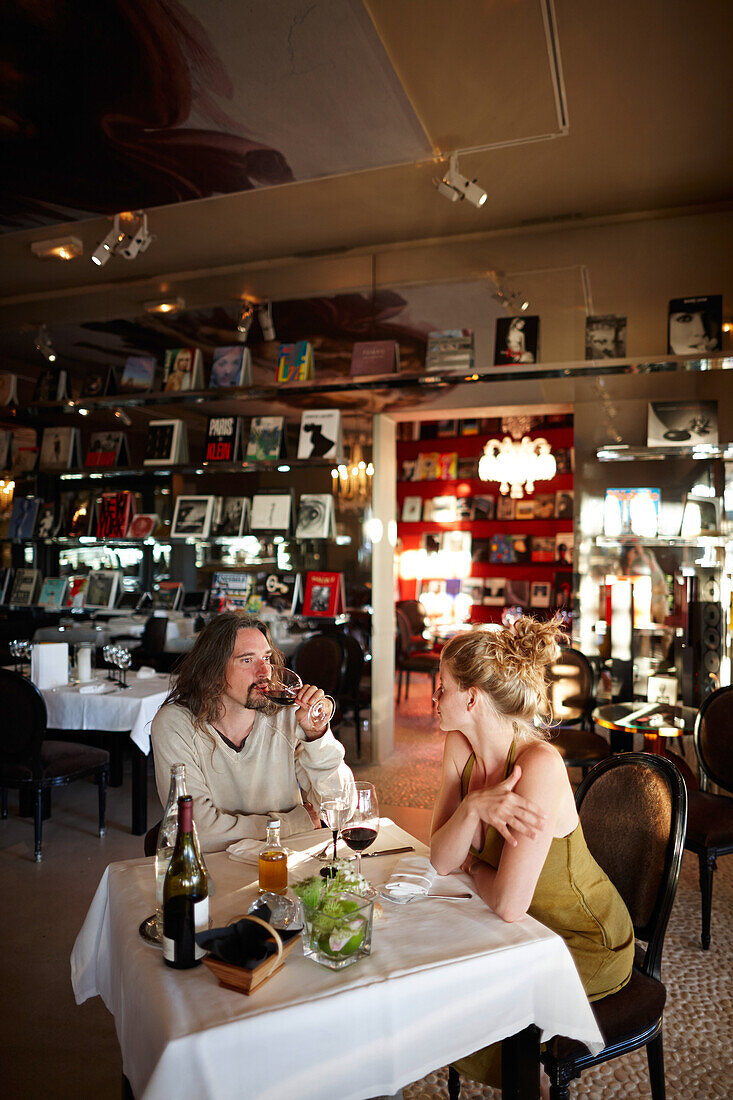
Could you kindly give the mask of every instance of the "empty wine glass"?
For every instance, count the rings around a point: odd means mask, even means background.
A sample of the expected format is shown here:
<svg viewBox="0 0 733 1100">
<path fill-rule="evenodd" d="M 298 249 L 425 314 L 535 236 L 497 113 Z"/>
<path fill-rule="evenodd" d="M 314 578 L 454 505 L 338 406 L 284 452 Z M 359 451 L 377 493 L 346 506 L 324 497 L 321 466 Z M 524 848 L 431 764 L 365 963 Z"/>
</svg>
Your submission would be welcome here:
<svg viewBox="0 0 733 1100">
<path fill-rule="evenodd" d="M 262 690 L 271 701 L 280 706 L 288 706 L 295 705 L 297 695 L 304 685 L 300 676 L 292 670 L 284 667 L 273 667 L 271 679 Z M 308 710 L 308 715 L 311 720 L 317 723 L 330 720 L 335 710 L 335 703 L 332 697 L 324 695 L 324 698 L 312 704 Z"/>
<path fill-rule="evenodd" d="M 127 670 L 131 667 L 132 659 L 130 651 L 125 648 L 121 647 L 115 647 L 114 662 L 120 670 L 119 686 L 122 688 L 127 688 L 126 677 Z"/>
<path fill-rule="evenodd" d="M 361 853 L 375 841 L 379 830 L 379 814 L 378 801 L 375 787 L 371 783 L 359 781 L 355 783 L 356 793 L 356 804 L 353 812 L 346 823 L 342 828 L 342 837 L 350 849 L 356 853 L 356 872 L 361 875 Z"/>
<path fill-rule="evenodd" d="M 333 837 L 333 861 L 336 861 L 337 845 L 339 832 L 350 816 L 351 810 L 351 800 L 349 787 L 339 772 L 335 772 L 319 783 L 319 791 L 321 800 L 320 811 L 321 817 L 331 830 Z"/>
<path fill-rule="evenodd" d="M 112 654 L 115 648 L 113 644 L 109 643 L 103 647 L 102 653 L 104 661 L 108 666 L 107 680 L 114 680 L 114 675 L 112 667 L 113 662 L 112 659 Z"/>
</svg>

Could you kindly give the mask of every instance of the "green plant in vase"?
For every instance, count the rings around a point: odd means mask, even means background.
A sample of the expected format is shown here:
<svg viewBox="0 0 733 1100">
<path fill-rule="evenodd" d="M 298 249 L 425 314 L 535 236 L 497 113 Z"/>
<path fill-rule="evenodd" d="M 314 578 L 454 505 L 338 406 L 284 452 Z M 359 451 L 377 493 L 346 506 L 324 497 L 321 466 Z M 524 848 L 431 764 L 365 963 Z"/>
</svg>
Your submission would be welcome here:
<svg viewBox="0 0 733 1100">
<path fill-rule="evenodd" d="M 302 905 L 304 918 L 304 954 L 329 968 L 340 969 L 355 962 L 361 957 L 370 954 L 373 913 L 372 891 L 367 881 L 348 868 L 337 868 L 335 874 L 327 878 L 315 876 L 292 886 Z"/>
</svg>

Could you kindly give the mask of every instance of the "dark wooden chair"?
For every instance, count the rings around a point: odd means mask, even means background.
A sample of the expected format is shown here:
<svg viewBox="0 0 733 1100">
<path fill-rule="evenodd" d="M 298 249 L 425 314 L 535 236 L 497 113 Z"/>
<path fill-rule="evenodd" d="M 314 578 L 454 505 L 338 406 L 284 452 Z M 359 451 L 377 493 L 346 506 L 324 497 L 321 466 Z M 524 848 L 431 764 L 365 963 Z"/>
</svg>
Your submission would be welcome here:
<svg viewBox="0 0 733 1100">
<path fill-rule="evenodd" d="M 592 729 L 591 713 L 595 704 L 594 690 L 595 674 L 591 664 L 582 652 L 570 647 L 562 647 L 560 657 L 548 670 L 549 693 L 555 719 L 558 723 L 553 729 L 552 742 L 561 754 L 567 767 L 580 767 L 584 778 L 593 766 L 611 755 L 611 749 L 606 739 Z"/>
<path fill-rule="evenodd" d="M 343 716 L 351 711 L 355 728 L 357 752 L 361 756 L 361 708 L 369 708 L 371 704 L 371 692 L 369 686 L 361 686 L 365 667 L 365 652 L 357 638 L 350 634 L 339 635 L 339 640 L 343 653 L 342 673 L 337 695 L 339 706 Z"/>
<path fill-rule="evenodd" d="M 424 605 L 418 600 L 397 600 L 396 609 L 402 612 L 406 617 L 410 626 L 410 644 L 413 651 L 423 650 L 428 651 L 433 648 L 431 640 L 426 634 L 427 626 L 427 615 Z"/>
<path fill-rule="evenodd" d="M 439 670 L 440 660 L 439 655 L 434 652 L 426 652 L 421 649 L 414 649 L 411 642 L 411 631 L 409 622 L 405 614 L 400 610 L 396 608 L 397 639 L 396 662 L 398 677 L 398 691 L 397 704 L 401 701 L 403 673 L 405 677 L 405 700 L 409 693 L 409 678 L 411 672 L 425 673 L 431 677 L 432 685 L 432 695 L 434 695 L 437 674 Z"/>
<path fill-rule="evenodd" d="M 702 949 L 709 950 L 712 906 L 713 877 L 718 857 L 733 853 L 733 798 L 728 796 L 733 794 L 733 686 L 726 686 L 718 689 L 705 699 L 700 708 L 695 722 L 694 743 L 699 766 L 700 790 L 688 789 L 688 823 L 685 847 L 698 856 L 700 885 L 702 900 Z M 711 781 L 729 794 L 713 794 L 707 789 Z"/>
<path fill-rule="evenodd" d="M 0 694 L 3 710 L 3 720 L 0 726 L 0 789 L 2 793 L 2 817 L 7 818 L 7 793 L 9 788 L 18 789 L 21 796 L 29 796 L 33 803 L 35 831 L 35 861 L 42 862 L 42 827 L 44 794 L 52 789 L 89 776 L 95 777 L 98 787 L 99 821 L 99 837 L 105 836 L 106 787 L 109 768 L 109 753 L 101 749 L 65 741 L 45 740 L 47 725 L 47 710 L 42 694 L 29 680 L 10 670 L 0 669 Z"/>
<path fill-rule="evenodd" d="M 336 708 L 331 721 L 331 729 L 335 731 L 341 723 L 342 716 L 338 701 L 338 690 L 341 682 L 344 657 L 340 641 L 337 636 L 326 634 L 314 634 L 299 645 L 292 657 L 292 667 L 305 683 L 316 685 L 335 700 Z"/>
<path fill-rule="evenodd" d="M 582 782 L 576 794 L 576 802 L 588 848 L 621 895 L 631 914 L 636 940 L 647 944 L 645 951 L 638 942 L 631 979 L 623 989 L 591 1005 L 607 1045 L 595 1056 L 579 1041 L 555 1036 L 540 1057 L 551 1080 L 550 1100 L 569 1100 L 568 1083 L 588 1068 L 646 1046 L 653 1100 L 665 1100 L 662 1023 L 666 992 L 661 980 L 661 963 L 664 937 L 679 878 L 684 843 L 688 795 L 680 773 L 669 760 L 652 754 L 625 753 L 601 762 Z M 449 1072 L 449 1095 L 454 1100 L 460 1095 L 460 1079 L 452 1066 Z"/>
</svg>

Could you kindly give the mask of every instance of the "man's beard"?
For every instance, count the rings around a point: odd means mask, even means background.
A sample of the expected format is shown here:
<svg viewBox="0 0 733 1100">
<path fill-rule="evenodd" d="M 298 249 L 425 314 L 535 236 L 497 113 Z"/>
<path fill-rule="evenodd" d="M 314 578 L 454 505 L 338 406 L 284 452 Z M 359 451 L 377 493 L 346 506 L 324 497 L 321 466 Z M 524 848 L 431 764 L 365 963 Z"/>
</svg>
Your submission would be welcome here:
<svg viewBox="0 0 733 1100">
<path fill-rule="evenodd" d="M 271 715 L 277 712 L 279 706 L 261 692 L 261 685 L 253 684 L 249 687 L 245 708 L 261 712 L 266 715 Z"/>
</svg>

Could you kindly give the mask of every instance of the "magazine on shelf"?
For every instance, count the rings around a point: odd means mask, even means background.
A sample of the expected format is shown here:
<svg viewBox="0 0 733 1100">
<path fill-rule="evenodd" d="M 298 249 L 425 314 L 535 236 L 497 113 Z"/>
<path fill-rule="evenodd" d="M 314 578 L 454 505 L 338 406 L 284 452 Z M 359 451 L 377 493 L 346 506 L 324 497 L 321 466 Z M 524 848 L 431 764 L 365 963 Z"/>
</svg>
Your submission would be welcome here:
<svg viewBox="0 0 733 1100">
<path fill-rule="evenodd" d="M 120 573 L 115 570 L 91 570 L 88 576 L 88 582 L 85 589 L 83 607 L 88 608 L 114 608 L 120 580 Z"/>
<path fill-rule="evenodd" d="M 250 518 L 250 530 L 254 533 L 259 531 L 286 534 L 290 532 L 293 514 L 293 490 L 280 493 L 272 493 L 262 492 L 253 494 Z"/>
<path fill-rule="evenodd" d="M 64 606 L 67 592 L 68 584 L 67 578 L 63 577 L 47 577 L 43 580 L 38 600 L 38 605 L 50 609 L 58 609 Z"/>
<path fill-rule="evenodd" d="M 303 616 L 334 617 L 342 613 L 345 609 L 345 600 L 344 579 L 342 573 L 308 572 L 306 576 L 305 589 L 303 603 Z"/>
<path fill-rule="evenodd" d="M 487 577 L 484 581 L 484 587 L 483 604 L 487 606 L 505 606 L 505 600 L 506 579 L 501 577 Z"/>
<path fill-rule="evenodd" d="M 408 496 L 403 499 L 401 515 L 401 522 L 419 522 L 422 517 L 422 497 L 418 496 Z"/>
<path fill-rule="evenodd" d="M 217 497 L 212 518 L 211 535 L 215 537 L 241 537 L 245 530 L 245 522 L 248 518 L 248 511 L 249 499 L 241 496 L 229 496 L 225 497 Z"/>
<path fill-rule="evenodd" d="M 251 352 L 249 348 L 241 344 L 232 346 L 224 346 L 215 348 L 213 354 L 213 363 L 209 383 L 209 388 L 220 388 L 253 385 Z"/>
<path fill-rule="evenodd" d="M 383 341 L 364 341 L 354 343 L 351 356 L 350 373 L 351 377 L 380 374 L 397 373 L 400 369 L 400 354 L 398 341 L 385 340 Z"/>
<path fill-rule="evenodd" d="M 12 585 L 14 570 L 8 567 L 0 568 L 0 605 L 7 605 Z"/>
<path fill-rule="evenodd" d="M 298 538 L 323 539 L 335 536 L 335 526 L 334 501 L 331 493 L 320 494 L 312 493 L 302 493 L 299 500 L 295 536 Z"/>
<path fill-rule="evenodd" d="M 90 438 L 85 458 L 84 465 L 89 468 L 129 466 L 129 457 L 126 434 L 121 431 L 102 431 L 93 433 Z"/>
<path fill-rule="evenodd" d="M 443 370 L 460 369 L 472 370 L 474 365 L 474 341 L 472 329 L 452 329 L 451 330 L 433 331 L 428 334 L 425 366 L 428 372 L 434 372 Z"/>
<path fill-rule="evenodd" d="M 145 539 L 151 537 L 153 533 L 160 521 L 159 516 L 154 513 L 138 513 L 132 517 L 127 532 L 127 537 L 131 539 Z"/>
<path fill-rule="evenodd" d="M 40 507 L 43 502 L 39 498 L 30 496 L 26 497 L 14 496 L 11 514 L 7 535 L 8 539 L 30 539 L 34 537 L 37 520 Z"/>
<path fill-rule="evenodd" d="M 341 430 L 341 414 L 339 410 L 311 410 L 302 414 L 297 455 L 297 459 L 329 459 L 339 462 L 343 455 L 343 448 Z"/>
<path fill-rule="evenodd" d="M 240 455 L 242 424 L 242 418 L 238 416 L 215 416 L 208 419 L 203 462 L 208 463 L 232 463 L 237 461 Z"/>
<path fill-rule="evenodd" d="M 148 437 L 146 451 L 143 466 L 161 466 L 181 464 L 188 461 L 188 447 L 186 427 L 183 421 L 178 418 L 168 420 L 152 420 L 148 426 Z"/>
<path fill-rule="evenodd" d="M 201 349 L 192 347 L 167 349 L 164 356 L 163 377 L 163 389 L 167 392 L 198 390 L 203 388 L 203 362 Z"/>
<path fill-rule="evenodd" d="M 301 576 L 297 573 L 263 572 L 254 574 L 245 609 L 251 614 L 259 615 L 264 611 L 273 611 L 279 614 L 295 615 L 301 599 Z"/>
<path fill-rule="evenodd" d="M 51 538 L 57 535 L 59 528 L 60 517 L 54 502 L 45 502 L 40 505 L 36 527 L 36 537 L 40 539 L 46 539 Z"/>
<path fill-rule="evenodd" d="M 81 608 L 84 604 L 84 598 L 88 584 L 89 578 L 89 574 L 83 575 L 73 575 L 68 578 L 68 587 L 65 604 L 66 607 L 75 608 Z"/>
<path fill-rule="evenodd" d="M 79 429 L 71 427 L 48 427 L 43 429 L 42 441 L 39 459 L 39 469 L 45 471 L 61 471 L 81 466 L 81 446 Z"/>
<path fill-rule="evenodd" d="M 261 461 L 276 460 L 284 455 L 284 418 L 280 416 L 266 417 L 262 416 L 252 418 L 245 457 L 249 461 Z"/>
<path fill-rule="evenodd" d="M 63 370 L 46 369 L 40 374 L 35 384 L 33 396 L 33 402 L 53 402 L 65 400 L 68 396 L 67 385 L 67 372 Z"/>
<path fill-rule="evenodd" d="M 551 606 L 552 594 L 552 585 L 547 581 L 533 581 L 530 586 L 530 607 L 540 609 L 548 608 Z"/>
<path fill-rule="evenodd" d="M 9 606 L 33 606 L 41 575 L 38 569 L 16 569 L 8 602 Z"/>
<path fill-rule="evenodd" d="M 101 367 L 87 370 L 84 379 L 81 393 L 81 397 L 92 397 L 114 395 L 117 391 L 117 375 L 112 367 Z"/>
<path fill-rule="evenodd" d="M 209 535 L 215 500 L 214 495 L 181 495 L 176 499 L 171 532 L 171 538 L 179 538 L 192 537 L 206 539 Z"/>
<path fill-rule="evenodd" d="M 94 515 L 94 498 L 90 489 L 82 489 L 61 492 L 61 509 L 59 533 L 74 538 L 90 536 L 92 532 L 92 526 Z"/>
<path fill-rule="evenodd" d="M 98 539 L 121 539 L 126 537 L 130 522 L 135 512 L 135 497 L 134 492 L 127 490 L 102 493 L 97 503 L 97 521 L 96 534 Z"/>
<path fill-rule="evenodd" d="M 35 469 L 39 451 L 36 431 L 32 428 L 21 427 L 12 430 L 11 455 L 11 471 L 16 477 Z"/>
<path fill-rule="evenodd" d="M 0 372 L 0 406 L 6 406 L 12 404 L 17 404 L 17 375 L 10 372 Z"/>
<path fill-rule="evenodd" d="M 183 583 L 174 581 L 160 581 L 153 592 L 153 608 L 161 610 L 178 610 L 181 605 L 183 597 Z"/>
<path fill-rule="evenodd" d="M 314 365 L 312 344 L 306 340 L 290 344 L 281 344 L 279 350 L 276 381 L 282 383 L 313 380 L 314 374 Z"/>
<path fill-rule="evenodd" d="M 252 574 L 237 572 L 214 572 L 212 579 L 210 592 L 209 611 L 244 610 L 252 584 Z"/>
<path fill-rule="evenodd" d="M 119 386 L 120 393 L 141 393 L 149 391 L 153 388 L 157 364 L 155 358 L 148 356 L 130 356 L 126 360 Z"/>
</svg>

